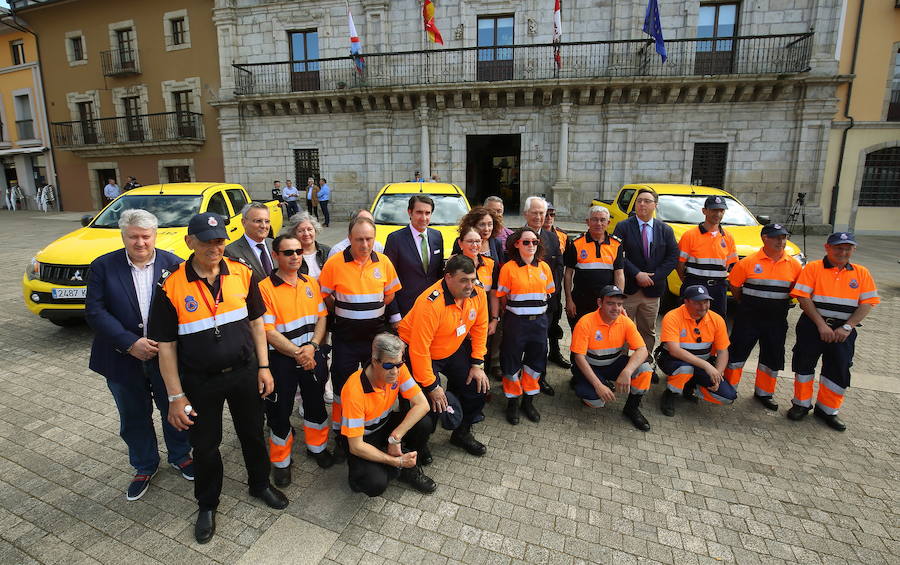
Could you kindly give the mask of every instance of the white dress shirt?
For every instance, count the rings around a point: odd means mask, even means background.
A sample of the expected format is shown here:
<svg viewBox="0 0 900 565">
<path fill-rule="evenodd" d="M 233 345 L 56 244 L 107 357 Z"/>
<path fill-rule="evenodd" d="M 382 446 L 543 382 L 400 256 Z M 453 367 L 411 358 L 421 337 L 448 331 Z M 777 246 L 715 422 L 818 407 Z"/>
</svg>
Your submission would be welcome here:
<svg viewBox="0 0 900 565">
<path fill-rule="evenodd" d="M 155 250 L 147 264 L 142 268 L 135 265 L 126 252 L 126 259 L 129 265 L 134 286 L 142 319 L 143 336 L 146 337 L 150 304 L 153 292 L 154 278 L 154 264 L 156 255 Z"/>
</svg>

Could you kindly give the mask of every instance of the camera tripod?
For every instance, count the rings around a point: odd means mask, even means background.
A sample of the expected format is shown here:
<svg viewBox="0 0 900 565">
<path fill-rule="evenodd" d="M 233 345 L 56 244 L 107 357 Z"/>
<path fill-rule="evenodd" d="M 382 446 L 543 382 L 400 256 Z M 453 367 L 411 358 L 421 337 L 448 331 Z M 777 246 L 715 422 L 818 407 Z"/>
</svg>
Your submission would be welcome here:
<svg viewBox="0 0 900 565">
<path fill-rule="evenodd" d="M 803 244 L 802 249 L 805 256 L 806 254 L 806 235 L 807 231 L 805 207 L 805 203 L 806 193 L 802 192 L 798 194 L 796 199 L 792 206 L 788 215 L 788 231 L 794 234 L 794 229 L 799 218 L 802 229 Z"/>
</svg>

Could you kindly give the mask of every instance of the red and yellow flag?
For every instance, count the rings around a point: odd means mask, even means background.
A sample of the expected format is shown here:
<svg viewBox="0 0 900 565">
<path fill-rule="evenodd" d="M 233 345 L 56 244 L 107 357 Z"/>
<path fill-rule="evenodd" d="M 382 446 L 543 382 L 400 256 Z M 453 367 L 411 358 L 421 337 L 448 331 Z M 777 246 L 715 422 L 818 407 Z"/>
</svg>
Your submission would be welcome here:
<svg viewBox="0 0 900 565">
<path fill-rule="evenodd" d="M 423 18 L 424 28 L 430 41 L 436 43 L 443 45 L 442 37 L 434 22 L 434 13 L 435 9 L 431 0 L 425 0 L 423 6 Z"/>
</svg>

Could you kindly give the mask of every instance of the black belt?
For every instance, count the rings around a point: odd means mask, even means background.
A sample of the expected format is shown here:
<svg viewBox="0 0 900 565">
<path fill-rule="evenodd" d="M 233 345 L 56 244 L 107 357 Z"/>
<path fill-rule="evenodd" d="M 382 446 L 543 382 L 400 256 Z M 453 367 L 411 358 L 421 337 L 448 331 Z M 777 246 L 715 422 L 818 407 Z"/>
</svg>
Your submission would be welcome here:
<svg viewBox="0 0 900 565">
<path fill-rule="evenodd" d="M 823 319 L 826 324 L 833 329 L 840 327 L 847 324 L 847 320 L 843 320 L 829 317 Z"/>
<path fill-rule="evenodd" d="M 244 369 L 249 365 L 251 360 L 249 359 L 239 363 L 223 369 L 216 371 L 208 371 L 208 374 L 213 375 L 224 374 Z"/>
<path fill-rule="evenodd" d="M 508 313 L 520 319 L 524 320 L 528 320 L 530 321 L 538 319 L 543 317 L 547 314 L 546 313 L 537 315 L 519 315 L 512 312 Z"/>
<path fill-rule="evenodd" d="M 692 276 L 689 278 L 690 282 L 698 284 L 703 284 L 707 286 L 716 286 L 725 282 L 726 278 L 716 279 L 702 279 Z"/>
</svg>

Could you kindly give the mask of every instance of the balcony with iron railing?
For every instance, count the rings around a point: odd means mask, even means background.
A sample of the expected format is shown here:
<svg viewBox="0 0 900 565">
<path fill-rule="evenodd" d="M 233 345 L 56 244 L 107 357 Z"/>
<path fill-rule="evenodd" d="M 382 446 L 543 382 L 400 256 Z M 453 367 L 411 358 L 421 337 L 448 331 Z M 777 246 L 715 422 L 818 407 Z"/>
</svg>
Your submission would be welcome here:
<svg viewBox="0 0 900 565">
<path fill-rule="evenodd" d="M 122 154 L 146 154 L 184 152 L 194 150 L 205 142 L 203 114 L 191 112 L 170 112 L 64 122 L 51 122 L 51 134 L 54 145 L 62 149 L 66 149 L 89 156 L 96 156 Z"/>
<path fill-rule="evenodd" d="M 141 74 L 137 49 L 121 48 L 119 49 L 109 50 L 100 52 L 101 68 L 104 76 L 111 77 L 118 77 Z"/>
<path fill-rule="evenodd" d="M 808 71 L 812 44 L 812 33 L 735 37 L 708 39 L 682 39 L 666 41 L 668 60 L 663 64 L 651 41 L 642 40 L 608 41 L 467 48 L 364 54 L 362 66 L 349 56 L 302 61 L 234 64 L 235 94 L 239 96 L 262 96 L 301 92 L 408 87 L 423 87 L 507 81 L 540 82 L 584 81 L 632 77 L 663 78 L 720 75 L 781 75 Z M 562 65 L 557 66 L 554 55 L 557 47 Z"/>
</svg>

